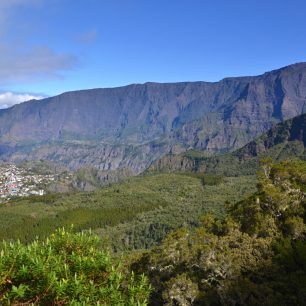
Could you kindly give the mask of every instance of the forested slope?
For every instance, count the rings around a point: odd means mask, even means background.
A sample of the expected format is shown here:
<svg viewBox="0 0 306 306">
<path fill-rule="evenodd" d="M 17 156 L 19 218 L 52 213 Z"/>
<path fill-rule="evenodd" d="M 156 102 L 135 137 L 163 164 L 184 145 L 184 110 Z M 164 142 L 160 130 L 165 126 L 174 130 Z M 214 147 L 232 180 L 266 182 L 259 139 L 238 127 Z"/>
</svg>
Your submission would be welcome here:
<svg viewBox="0 0 306 306">
<path fill-rule="evenodd" d="M 169 235 L 161 245 L 145 253 L 132 264 L 132 269 L 147 274 L 154 288 L 149 305 L 255 305 L 305 305 L 306 295 L 306 217 L 305 213 L 306 205 L 306 163 L 301 161 L 285 162 L 273 166 L 267 159 L 259 175 L 257 191 L 251 196 L 233 205 L 229 205 L 227 217 L 222 221 L 214 215 L 208 214 L 202 218 L 202 226 L 195 228 L 182 228 Z"/>
<path fill-rule="evenodd" d="M 227 178 L 210 181 L 204 175 L 185 174 L 162 174 L 131 178 L 125 182 L 95 191 L 86 193 L 54 194 L 16 199 L 0 206 L 0 239 L 19 239 L 26 242 L 30 242 L 37 236 L 43 238 L 50 234 L 58 227 L 69 227 L 74 223 L 74 230 L 77 231 L 90 228 L 101 236 L 105 244 L 117 250 L 148 248 L 163 239 L 168 232 L 185 224 L 197 224 L 199 217 L 205 212 L 212 211 L 221 216 L 225 214 L 224 205 L 225 201 L 235 202 L 254 190 L 254 177 L 250 176 L 235 178 Z"/>
<path fill-rule="evenodd" d="M 154 172 L 192 171 L 209 173 L 222 174 L 229 176 L 236 175 L 242 175 L 255 174 L 259 167 L 260 159 L 269 156 L 275 161 L 279 161 L 291 158 L 295 158 L 306 159 L 306 114 L 304 114 L 275 125 L 267 132 L 263 134 L 258 138 L 250 142 L 240 149 L 230 153 L 220 155 L 208 156 L 206 152 L 193 150 L 188 151 L 178 155 L 173 154 L 169 154 L 154 162 L 148 170 Z"/>
</svg>

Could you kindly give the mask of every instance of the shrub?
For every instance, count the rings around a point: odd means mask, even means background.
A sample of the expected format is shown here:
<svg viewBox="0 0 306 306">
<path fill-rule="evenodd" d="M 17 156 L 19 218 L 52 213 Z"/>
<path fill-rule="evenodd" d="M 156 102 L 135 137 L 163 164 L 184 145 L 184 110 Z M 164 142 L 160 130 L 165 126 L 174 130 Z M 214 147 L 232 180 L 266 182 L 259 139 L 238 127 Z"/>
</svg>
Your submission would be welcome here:
<svg viewBox="0 0 306 306">
<path fill-rule="evenodd" d="M 113 265 L 109 254 L 99 250 L 99 238 L 85 232 L 74 234 L 63 229 L 59 229 L 44 241 L 35 241 L 29 245 L 25 245 L 18 242 L 10 243 L 4 242 L 1 247 L 0 260 L 0 299 L 4 305 L 23 303 L 37 305 L 139 305 L 147 305 L 146 301 L 150 292 L 150 288 L 144 276 L 137 277 L 132 273 L 124 276 L 120 271 L 120 265 Z"/>
</svg>

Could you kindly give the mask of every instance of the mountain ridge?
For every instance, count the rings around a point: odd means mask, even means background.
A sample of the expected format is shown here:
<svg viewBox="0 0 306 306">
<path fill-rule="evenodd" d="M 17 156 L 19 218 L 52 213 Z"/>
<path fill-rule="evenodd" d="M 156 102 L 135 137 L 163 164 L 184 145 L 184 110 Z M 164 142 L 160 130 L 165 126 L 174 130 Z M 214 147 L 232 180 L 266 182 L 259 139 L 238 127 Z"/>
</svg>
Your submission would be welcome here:
<svg viewBox="0 0 306 306">
<path fill-rule="evenodd" d="M 74 170 L 83 165 L 74 163 L 75 156 L 68 155 L 60 149 L 64 146 L 69 147 L 70 143 L 83 145 L 89 141 L 92 145 L 92 165 L 97 168 L 114 170 L 122 168 L 144 154 L 137 166 L 132 166 L 135 173 L 140 173 L 154 160 L 169 152 L 182 152 L 190 148 L 216 153 L 232 151 L 244 145 L 273 126 L 273 124 L 296 116 L 306 111 L 306 63 L 298 63 L 257 76 L 226 78 L 218 82 L 193 82 L 163 83 L 149 82 L 142 84 L 133 84 L 115 88 L 93 89 L 67 92 L 57 96 L 23 103 L 0 111 L 0 158 L 4 160 L 21 161 L 34 158 L 52 160 L 59 160 Z M 129 152 L 123 154 L 119 162 L 111 156 L 117 156 L 127 146 L 138 147 L 138 152 L 131 156 Z M 112 148 L 106 153 L 101 152 L 102 146 Z M 159 152 L 155 152 L 157 143 Z"/>
<path fill-rule="evenodd" d="M 172 154 L 166 155 L 152 163 L 147 171 L 160 172 L 176 172 L 182 171 L 205 172 L 229 175 L 255 174 L 259 167 L 260 159 L 264 157 L 269 157 L 278 162 L 290 158 L 298 158 L 306 160 L 306 113 L 275 125 L 269 130 L 239 149 L 230 153 L 214 156 L 205 156 L 203 152 L 191 150 L 177 155 Z"/>
</svg>

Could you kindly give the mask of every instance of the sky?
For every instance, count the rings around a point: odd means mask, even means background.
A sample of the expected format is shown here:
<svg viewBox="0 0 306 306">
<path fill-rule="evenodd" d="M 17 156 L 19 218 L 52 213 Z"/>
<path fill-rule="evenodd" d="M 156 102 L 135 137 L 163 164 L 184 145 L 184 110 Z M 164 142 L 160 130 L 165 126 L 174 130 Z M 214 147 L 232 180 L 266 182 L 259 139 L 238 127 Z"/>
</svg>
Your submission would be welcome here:
<svg viewBox="0 0 306 306">
<path fill-rule="evenodd" d="M 93 88 L 122 86 L 133 83 L 195 81 L 215 81 L 231 76 L 256 75 L 294 63 L 306 61 L 306 0 L 301 0 L 0 0 L 0 108 L 5 108 L 25 100 L 56 95 L 66 91 Z"/>
</svg>

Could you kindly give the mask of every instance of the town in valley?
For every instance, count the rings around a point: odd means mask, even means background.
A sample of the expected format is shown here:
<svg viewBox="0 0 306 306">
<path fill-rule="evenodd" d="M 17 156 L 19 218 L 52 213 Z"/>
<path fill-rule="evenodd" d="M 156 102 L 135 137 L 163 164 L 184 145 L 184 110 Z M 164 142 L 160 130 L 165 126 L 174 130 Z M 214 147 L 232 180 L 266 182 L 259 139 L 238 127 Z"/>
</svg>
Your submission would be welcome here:
<svg viewBox="0 0 306 306">
<path fill-rule="evenodd" d="M 17 197 L 34 195 L 39 196 L 46 194 L 46 188 L 48 185 L 56 180 L 56 175 L 52 174 L 36 174 L 27 169 L 23 167 L 18 166 L 14 164 L 0 164 L 0 203 L 13 197 Z"/>
</svg>

